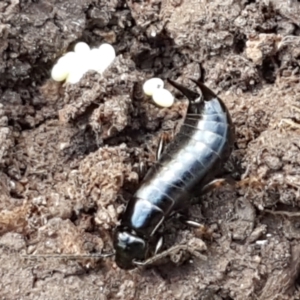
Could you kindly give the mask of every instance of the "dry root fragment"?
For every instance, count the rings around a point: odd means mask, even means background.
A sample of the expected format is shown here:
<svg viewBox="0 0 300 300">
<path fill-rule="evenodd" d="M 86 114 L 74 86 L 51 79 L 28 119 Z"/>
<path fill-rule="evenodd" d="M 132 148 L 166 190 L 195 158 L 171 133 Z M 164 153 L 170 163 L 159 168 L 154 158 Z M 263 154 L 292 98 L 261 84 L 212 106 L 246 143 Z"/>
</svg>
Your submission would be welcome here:
<svg viewBox="0 0 300 300">
<path fill-rule="evenodd" d="M 299 124 L 295 122 L 290 119 L 283 118 L 283 120 L 282 118 L 278 124 L 278 127 L 282 127 L 283 123 L 287 124 L 290 127 L 300 129 L 300 124 Z"/>
<path fill-rule="evenodd" d="M 275 215 L 281 215 L 291 217 L 298 217 L 300 216 L 300 212 L 296 212 L 282 211 L 275 211 L 267 209 L 265 209 L 264 212 L 269 213 Z"/>
<path fill-rule="evenodd" d="M 143 262 L 138 262 L 138 266 L 144 266 L 151 265 L 163 259 L 168 256 L 170 256 L 171 261 L 177 264 L 181 262 L 185 261 L 185 257 L 188 253 L 202 260 L 207 260 L 206 256 L 200 253 L 200 252 L 208 250 L 207 249 L 206 245 L 201 239 L 197 238 L 193 238 L 185 245 L 176 245 L 150 258 Z"/>
</svg>

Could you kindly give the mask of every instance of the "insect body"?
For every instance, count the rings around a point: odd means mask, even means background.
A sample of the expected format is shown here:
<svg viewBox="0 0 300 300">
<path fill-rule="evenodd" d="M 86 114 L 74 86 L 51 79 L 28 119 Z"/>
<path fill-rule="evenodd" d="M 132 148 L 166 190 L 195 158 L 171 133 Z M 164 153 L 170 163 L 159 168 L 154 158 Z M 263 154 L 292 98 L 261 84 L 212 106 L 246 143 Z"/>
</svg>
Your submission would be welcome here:
<svg viewBox="0 0 300 300">
<path fill-rule="evenodd" d="M 154 238 L 155 234 L 167 217 L 191 204 L 190 200 L 196 192 L 200 191 L 216 177 L 224 163 L 228 160 L 233 147 L 234 137 L 234 130 L 230 116 L 223 102 L 209 89 L 199 82 L 195 82 L 200 89 L 200 93 L 194 92 L 175 82 L 168 80 L 171 84 L 179 90 L 188 98 L 189 102 L 186 118 L 180 130 L 153 167 L 149 170 L 140 187 L 129 202 L 121 220 L 121 224 L 116 230 L 114 238 L 114 246 L 116 253 L 116 262 L 119 267 L 125 269 L 131 269 L 135 267 L 135 262 L 145 260 L 149 254 L 149 245 Z"/>
</svg>

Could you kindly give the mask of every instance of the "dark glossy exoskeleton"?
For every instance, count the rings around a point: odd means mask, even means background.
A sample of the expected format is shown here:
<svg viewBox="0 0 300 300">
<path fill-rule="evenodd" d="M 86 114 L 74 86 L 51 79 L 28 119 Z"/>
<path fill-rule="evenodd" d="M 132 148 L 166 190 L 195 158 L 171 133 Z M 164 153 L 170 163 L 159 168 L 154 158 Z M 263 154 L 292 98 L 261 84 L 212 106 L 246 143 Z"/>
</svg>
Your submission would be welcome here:
<svg viewBox="0 0 300 300">
<path fill-rule="evenodd" d="M 224 104 L 211 90 L 201 83 L 194 81 L 201 90 L 198 94 L 173 81 L 168 81 L 188 98 L 189 102 L 186 118 L 179 132 L 160 157 L 154 166 L 150 168 L 141 185 L 128 204 L 121 220 L 121 224 L 116 230 L 114 238 L 114 246 L 116 253 L 116 264 L 123 269 L 131 269 L 135 267 L 135 261 L 143 261 L 149 256 L 149 244 L 160 226 L 170 215 L 183 209 L 190 205 L 192 197 L 215 178 L 232 152 L 234 141 L 234 128 L 228 110 Z"/>
</svg>

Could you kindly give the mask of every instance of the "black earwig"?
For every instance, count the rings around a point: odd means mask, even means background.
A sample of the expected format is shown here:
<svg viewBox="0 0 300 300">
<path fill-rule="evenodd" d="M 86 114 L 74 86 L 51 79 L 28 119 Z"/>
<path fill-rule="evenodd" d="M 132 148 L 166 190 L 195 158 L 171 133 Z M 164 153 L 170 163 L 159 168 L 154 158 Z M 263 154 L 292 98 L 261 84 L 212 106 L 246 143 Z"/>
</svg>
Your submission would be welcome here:
<svg viewBox="0 0 300 300">
<path fill-rule="evenodd" d="M 121 220 L 121 225 L 117 227 L 114 237 L 114 245 L 117 265 L 123 269 L 132 269 L 141 262 L 148 258 L 150 246 L 155 239 L 155 234 L 165 220 L 171 215 L 185 208 L 191 204 L 191 199 L 196 192 L 204 191 L 207 187 L 218 174 L 232 152 L 234 141 L 234 128 L 228 110 L 222 101 L 208 88 L 204 84 L 194 81 L 200 89 L 199 93 L 194 92 L 169 79 L 170 83 L 187 97 L 189 102 L 186 118 L 179 132 L 161 156 L 159 153 L 157 163 L 149 170 L 140 187 L 129 202 Z"/>
</svg>

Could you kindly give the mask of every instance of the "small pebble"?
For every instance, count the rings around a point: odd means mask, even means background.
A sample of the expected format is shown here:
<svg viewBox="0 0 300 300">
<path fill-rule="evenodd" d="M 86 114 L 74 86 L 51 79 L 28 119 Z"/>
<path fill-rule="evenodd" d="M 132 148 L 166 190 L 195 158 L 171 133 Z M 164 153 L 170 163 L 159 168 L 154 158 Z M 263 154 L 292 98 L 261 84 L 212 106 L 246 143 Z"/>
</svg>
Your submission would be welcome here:
<svg viewBox="0 0 300 300">
<path fill-rule="evenodd" d="M 164 87 L 164 83 L 162 79 L 158 78 L 152 78 L 148 80 L 143 84 L 143 90 L 146 95 L 151 96 L 152 96 L 155 90 L 158 89 L 162 89 Z"/>
<path fill-rule="evenodd" d="M 153 94 L 152 97 L 154 102 L 158 105 L 162 107 L 170 107 L 173 105 L 174 101 L 174 97 L 171 93 L 171 92 L 165 89 L 161 88 L 162 89 L 156 89 Z"/>
</svg>

